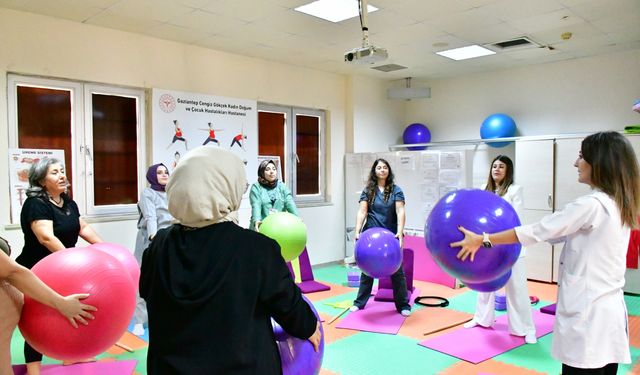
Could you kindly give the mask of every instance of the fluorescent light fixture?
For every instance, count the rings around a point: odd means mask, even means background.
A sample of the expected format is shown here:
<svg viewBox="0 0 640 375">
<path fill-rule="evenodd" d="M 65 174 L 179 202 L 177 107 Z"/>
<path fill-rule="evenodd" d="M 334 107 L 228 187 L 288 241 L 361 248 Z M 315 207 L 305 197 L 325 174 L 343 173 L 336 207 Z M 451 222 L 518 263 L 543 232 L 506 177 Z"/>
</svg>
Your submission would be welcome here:
<svg viewBox="0 0 640 375">
<path fill-rule="evenodd" d="M 338 0 L 317 0 L 310 3 L 295 8 L 294 10 L 336 23 L 348 19 L 359 16 L 358 1 Z M 369 13 L 379 10 L 375 7 L 368 4 L 367 9 Z"/>
<path fill-rule="evenodd" d="M 436 54 L 455 60 L 463 60 L 483 56 L 495 54 L 496 52 L 480 46 L 478 44 L 469 46 L 437 52 Z"/>
</svg>

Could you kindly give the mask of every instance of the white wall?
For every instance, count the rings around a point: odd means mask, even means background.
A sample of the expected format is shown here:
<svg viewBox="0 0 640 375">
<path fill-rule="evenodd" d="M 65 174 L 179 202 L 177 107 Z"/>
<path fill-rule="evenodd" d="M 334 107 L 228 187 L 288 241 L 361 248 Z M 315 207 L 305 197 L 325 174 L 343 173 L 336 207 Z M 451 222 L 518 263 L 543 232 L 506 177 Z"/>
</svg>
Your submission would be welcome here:
<svg viewBox="0 0 640 375">
<path fill-rule="evenodd" d="M 353 105 L 353 152 L 371 152 L 388 151 L 389 145 L 402 143 L 402 131 L 406 125 L 404 119 L 405 101 L 389 100 L 386 97 L 387 82 L 368 77 L 356 76 L 351 78 L 351 89 Z"/>
<path fill-rule="evenodd" d="M 4 9 L 0 9 L 0 115 L 0 155 L 7 155 L 8 141 L 6 74 L 10 72 L 145 88 L 160 88 L 258 100 L 272 103 L 324 109 L 328 111 L 327 151 L 330 204 L 319 208 L 301 208 L 300 212 L 309 229 L 308 247 L 312 263 L 319 264 L 344 258 L 343 156 L 345 151 L 345 104 L 347 100 L 347 85 L 345 76 L 235 55 L 149 37 Z M 92 223 L 104 240 L 119 243 L 132 248 L 135 241 L 135 218 L 113 222 Z M 8 180 L 4 177 L 0 183 L 0 227 L 4 226 L 2 233 L 11 243 L 16 255 L 23 245 L 21 229 L 9 224 Z M 8 163 L 1 162 L 0 176 L 8 176 Z M 146 129 L 152 129 L 149 122 Z"/>
<path fill-rule="evenodd" d="M 501 112 L 508 114 L 516 121 L 519 136 L 527 136 L 591 132 L 606 130 L 623 130 L 624 126 L 640 123 L 640 116 L 631 110 L 633 103 L 640 98 L 640 50 L 597 57 L 585 58 L 486 73 L 472 74 L 454 78 L 431 81 L 423 84 L 431 87 L 431 98 L 406 102 L 405 123 L 419 122 L 427 124 L 432 134 L 432 141 L 480 139 L 480 125 L 489 114 Z M 485 145 L 477 145 L 474 157 L 474 187 L 486 181 L 489 163 L 499 152 L 514 158 L 514 145 L 501 148 L 492 148 Z"/>
<path fill-rule="evenodd" d="M 598 131 L 603 130 L 622 130 L 624 126 L 640 123 L 640 116 L 631 110 L 633 103 L 640 98 L 640 50 L 597 57 L 585 58 L 486 73 L 467 75 L 451 79 L 444 79 L 430 82 L 432 98 L 408 103 L 406 107 L 406 123 L 415 122 L 427 123 L 431 131 L 433 141 L 471 139 L 480 139 L 479 131 L 482 121 L 490 114 L 500 112 L 509 114 L 516 122 L 520 135 L 525 136 Z"/>
</svg>

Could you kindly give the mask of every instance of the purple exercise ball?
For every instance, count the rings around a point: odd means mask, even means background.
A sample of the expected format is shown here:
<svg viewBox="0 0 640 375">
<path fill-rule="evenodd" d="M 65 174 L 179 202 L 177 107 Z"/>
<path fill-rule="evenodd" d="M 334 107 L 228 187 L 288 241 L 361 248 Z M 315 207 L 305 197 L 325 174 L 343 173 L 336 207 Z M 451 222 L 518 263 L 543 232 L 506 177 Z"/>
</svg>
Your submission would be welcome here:
<svg viewBox="0 0 640 375">
<path fill-rule="evenodd" d="M 318 352 L 315 352 L 312 344 L 306 339 L 300 339 L 289 335 L 276 321 L 271 319 L 277 346 L 280 354 L 283 375 L 317 375 L 320 371 L 322 363 L 324 351 L 324 333 L 322 323 L 320 326 L 321 339 Z M 318 321 L 320 321 L 319 315 L 311 302 L 302 294 L 302 297 L 312 310 Z"/>
<path fill-rule="evenodd" d="M 431 134 L 429 130 L 425 125 L 418 123 L 413 123 L 406 127 L 403 133 L 403 140 L 404 144 L 429 143 L 431 139 Z M 409 150 L 424 150 L 428 147 L 424 146 L 417 146 L 413 147 L 408 147 Z"/>
<path fill-rule="evenodd" d="M 355 259 L 358 266 L 364 273 L 374 278 L 388 277 L 397 271 L 402 263 L 403 253 L 398 240 L 392 232 L 384 228 L 378 227 L 373 227 L 362 232 L 355 246 Z"/>
<path fill-rule="evenodd" d="M 499 196 L 488 191 L 476 189 L 462 189 L 449 193 L 440 199 L 431 212 L 426 222 L 424 231 L 426 244 L 434 259 L 446 272 L 455 277 L 474 284 L 493 281 L 509 271 L 518 258 L 521 248 L 521 244 L 495 245 L 490 249 L 480 249 L 476 254 L 473 262 L 468 259 L 464 261 L 459 260 L 456 256 L 460 249 L 450 247 L 450 243 L 462 240 L 465 236 L 456 228 L 460 225 L 475 233 L 494 233 L 513 228 L 520 225 L 520 221 L 513 207 L 505 200 Z"/>
<path fill-rule="evenodd" d="M 493 292 L 498 290 L 505 286 L 511 276 L 511 269 L 503 275 L 501 275 L 497 278 L 493 280 L 478 283 L 461 280 L 463 283 L 471 289 L 480 292 Z"/>
</svg>

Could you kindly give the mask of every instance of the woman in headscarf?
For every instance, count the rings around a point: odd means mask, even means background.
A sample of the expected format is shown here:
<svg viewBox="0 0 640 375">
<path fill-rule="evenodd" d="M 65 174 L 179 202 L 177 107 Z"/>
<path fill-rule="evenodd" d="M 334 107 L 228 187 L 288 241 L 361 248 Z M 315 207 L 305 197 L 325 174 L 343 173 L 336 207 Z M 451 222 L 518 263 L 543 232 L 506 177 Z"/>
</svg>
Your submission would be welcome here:
<svg viewBox="0 0 640 375">
<path fill-rule="evenodd" d="M 278 179 L 278 175 L 276 166 L 273 160 L 265 160 L 260 163 L 257 171 L 258 177 L 257 182 L 252 185 L 250 192 L 250 201 L 252 209 L 250 228 L 257 231 L 263 220 L 270 214 L 276 212 L 288 212 L 293 214 L 299 216 L 292 194 L 288 187 Z"/>
<path fill-rule="evenodd" d="M 138 262 L 141 263 L 143 251 L 147 248 L 159 229 L 165 228 L 171 225 L 173 218 L 169 212 L 165 187 L 169 179 L 169 172 L 165 165 L 160 163 L 149 166 L 146 176 L 149 186 L 143 190 L 138 204 L 139 218 L 137 226 L 138 230 L 134 255 Z M 147 314 L 145 302 L 138 296 L 134 315 L 135 321 L 133 333 L 140 336 L 144 334 L 144 324 L 147 323 Z"/>
<path fill-rule="evenodd" d="M 247 183 L 243 162 L 231 152 L 212 147 L 199 147 L 185 156 L 176 169 L 167 187 L 169 212 L 180 222 L 158 232 L 150 247 L 144 252 L 140 282 L 140 294 L 147 301 L 150 339 L 147 360 L 148 374 L 282 374 L 282 369 L 270 319 L 271 316 L 291 335 L 310 341 L 317 348 L 320 342 L 319 323 L 294 283 L 282 258 L 278 244 L 265 236 L 237 225 L 238 211 Z"/>
</svg>

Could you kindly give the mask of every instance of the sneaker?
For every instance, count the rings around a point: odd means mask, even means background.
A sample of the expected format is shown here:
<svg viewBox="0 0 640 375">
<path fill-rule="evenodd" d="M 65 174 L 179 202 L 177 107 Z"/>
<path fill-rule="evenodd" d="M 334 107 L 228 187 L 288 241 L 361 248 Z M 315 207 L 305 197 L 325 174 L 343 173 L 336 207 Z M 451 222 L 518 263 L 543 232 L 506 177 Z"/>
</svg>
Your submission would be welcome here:
<svg viewBox="0 0 640 375">
<path fill-rule="evenodd" d="M 137 336 L 143 336 L 145 332 L 145 330 L 143 324 L 139 323 L 138 323 L 136 325 L 135 323 L 132 333 Z"/>
<path fill-rule="evenodd" d="M 408 317 L 411 315 L 411 310 L 410 310 L 404 309 L 406 310 L 403 310 L 399 313 L 403 316 Z"/>
<path fill-rule="evenodd" d="M 525 342 L 528 344 L 535 344 L 537 343 L 537 339 L 535 333 L 529 333 L 525 335 Z"/>
<path fill-rule="evenodd" d="M 463 327 L 469 329 L 467 328 L 472 328 L 477 326 L 478 324 L 475 320 L 475 319 L 470 320 L 472 321 L 466 322 L 463 326 Z"/>
<path fill-rule="evenodd" d="M 355 306 L 351 306 L 349 309 L 350 312 L 355 312 L 360 310 L 360 308 L 359 307 L 354 305 Z"/>
</svg>

